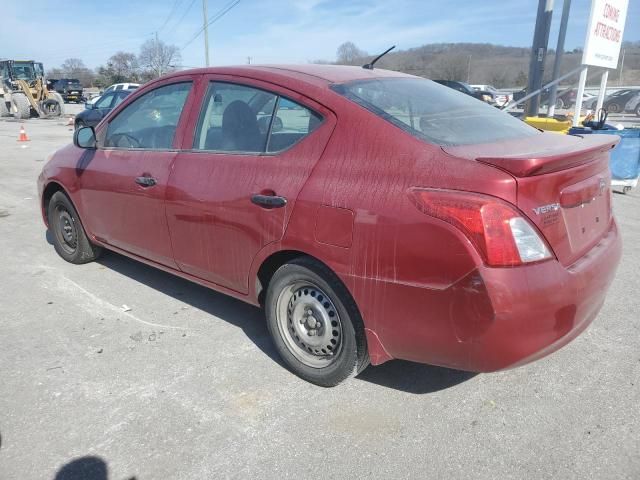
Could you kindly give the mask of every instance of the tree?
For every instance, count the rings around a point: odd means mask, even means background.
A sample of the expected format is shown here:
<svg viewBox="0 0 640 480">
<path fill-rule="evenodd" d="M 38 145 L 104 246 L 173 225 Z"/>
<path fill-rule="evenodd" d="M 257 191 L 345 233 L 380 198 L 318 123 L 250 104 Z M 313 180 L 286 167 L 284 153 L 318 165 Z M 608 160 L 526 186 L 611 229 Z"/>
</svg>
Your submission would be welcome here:
<svg viewBox="0 0 640 480">
<path fill-rule="evenodd" d="M 363 63 L 360 60 L 368 55 L 365 51 L 361 50 L 351 41 L 347 41 L 339 46 L 336 53 L 336 64 L 351 65 Z"/>
<path fill-rule="evenodd" d="M 99 86 L 103 87 L 108 86 L 114 83 L 133 82 L 139 80 L 139 67 L 137 58 L 135 54 L 127 52 L 120 51 L 110 57 L 106 65 L 98 67 L 98 78 L 96 82 Z"/>
<path fill-rule="evenodd" d="M 520 70 L 516 77 L 514 81 L 515 86 L 521 87 L 525 87 L 526 86 L 528 82 L 528 78 L 524 71 Z"/>
<path fill-rule="evenodd" d="M 431 74 L 432 78 L 442 79 L 443 80 L 466 81 L 467 77 L 469 59 L 467 55 L 452 55 L 444 53 L 440 55 L 430 66 Z"/>
<path fill-rule="evenodd" d="M 176 65 L 181 62 L 181 57 L 179 48 L 174 45 L 169 45 L 157 39 L 149 39 L 142 44 L 138 58 L 140 66 L 145 69 L 145 76 L 152 78 L 157 78 L 166 73 L 176 70 Z"/>
</svg>

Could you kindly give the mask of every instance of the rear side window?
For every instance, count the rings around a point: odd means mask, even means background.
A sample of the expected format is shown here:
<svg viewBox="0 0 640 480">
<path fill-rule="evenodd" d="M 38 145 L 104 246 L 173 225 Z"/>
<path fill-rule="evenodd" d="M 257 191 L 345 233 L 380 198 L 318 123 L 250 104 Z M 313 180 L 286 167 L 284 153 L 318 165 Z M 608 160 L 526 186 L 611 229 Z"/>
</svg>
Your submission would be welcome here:
<svg viewBox="0 0 640 480">
<path fill-rule="evenodd" d="M 162 86 L 146 93 L 124 108 L 109 124 L 105 140 L 105 146 L 110 147 L 156 149 L 171 149 L 181 113 L 191 87 L 191 82 L 185 82 Z"/>
<path fill-rule="evenodd" d="M 288 149 L 317 128 L 320 124 L 322 119 L 319 115 L 307 108 L 297 103 L 285 98 L 279 97 L 276 111 L 272 121 L 271 133 L 267 147 L 267 152 L 276 152 Z"/>
<path fill-rule="evenodd" d="M 202 108 L 192 149 L 222 152 L 252 153 L 279 152 L 289 148 L 308 135 L 321 123 L 322 119 L 318 114 L 299 104 L 274 93 L 248 86 L 221 82 L 212 82 L 209 86 Z"/>
<path fill-rule="evenodd" d="M 412 78 L 393 78 L 356 81 L 331 87 L 337 92 L 414 136 L 430 143 L 446 146 L 488 143 L 537 135 L 538 131 L 523 122 L 500 110 L 472 97 L 426 79 Z"/>
</svg>

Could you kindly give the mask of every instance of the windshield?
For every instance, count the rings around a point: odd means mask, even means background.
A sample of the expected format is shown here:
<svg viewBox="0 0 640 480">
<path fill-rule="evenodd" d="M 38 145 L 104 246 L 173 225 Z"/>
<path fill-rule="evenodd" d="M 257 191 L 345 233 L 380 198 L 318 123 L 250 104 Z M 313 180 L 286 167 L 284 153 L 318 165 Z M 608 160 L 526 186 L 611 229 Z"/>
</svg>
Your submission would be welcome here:
<svg viewBox="0 0 640 480">
<path fill-rule="evenodd" d="M 331 87 L 337 92 L 416 137 L 431 143 L 446 146 L 487 143 L 536 135 L 538 131 L 523 122 L 500 110 L 474 98 L 429 80 L 417 78 L 392 78 L 357 81 Z"/>
<path fill-rule="evenodd" d="M 25 63 L 18 62 L 14 62 L 12 67 L 15 78 L 23 80 L 32 80 L 35 76 L 34 71 L 34 67 L 33 63 L 29 62 L 23 62 Z"/>
</svg>

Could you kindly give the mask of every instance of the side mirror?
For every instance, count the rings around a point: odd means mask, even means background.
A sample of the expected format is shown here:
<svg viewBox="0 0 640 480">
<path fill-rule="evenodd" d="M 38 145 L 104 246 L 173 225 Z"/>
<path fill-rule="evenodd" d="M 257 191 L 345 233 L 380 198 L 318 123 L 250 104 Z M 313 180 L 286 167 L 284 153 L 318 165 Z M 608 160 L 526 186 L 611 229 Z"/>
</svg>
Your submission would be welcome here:
<svg viewBox="0 0 640 480">
<path fill-rule="evenodd" d="M 76 130 L 75 130 L 73 139 L 74 145 L 80 148 L 87 149 L 96 149 L 96 139 L 95 132 L 93 127 L 82 127 Z"/>
</svg>

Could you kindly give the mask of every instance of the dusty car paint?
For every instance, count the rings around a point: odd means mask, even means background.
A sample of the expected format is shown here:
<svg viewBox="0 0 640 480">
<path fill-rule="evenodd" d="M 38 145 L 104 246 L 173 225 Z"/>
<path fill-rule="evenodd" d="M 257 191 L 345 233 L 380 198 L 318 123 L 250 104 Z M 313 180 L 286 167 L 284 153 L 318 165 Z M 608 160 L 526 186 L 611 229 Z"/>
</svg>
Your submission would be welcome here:
<svg viewBox="0 0 640 480">
<path fill-rule="evenodd" d="M 256 305 L 261 301 L 263 266 L 301 253 L 317 258 L 337 274 L 355 300 L 365 323 L 370 359 L 375 364 L 398 358 L 476 371 L 490 371 L 520 365 L 556 350 L 582 332 L 597 315 L 621 257 L 621 241 L 611 212 L 608 187 L 600 200 L 578 210 L 562 206 L 563 194 L 578 182 L 608 182 L 607 153 L 616 140 L 561 140 L 553 134 L 539 133 L 533 141 L 512 140 L 499 145 L 442 147 L 419 140 L 329 89 L 330 84 L 370 78 L 394 78 L 406 75 L 381 70 L 311 65 L 290 67 L 233 67 L 195 70 L 168 76 L 139 88 L 120 105 L 95 129 L 100 140 L 110 120 L 137 98 L 160 85 L 187 80 L 193 82 L 171 149 L 164 152 L 109 149 L 83 150 L 70 145 L 59 151 L 45 167 L 38 183 L 43 205 L 53 188 L 63 188 L 70 196 L 91 239 L 99 244 L 149 264 Z M 192 151 L 193 135 L 208 81 L 219 80 L 257 86 L 286 96 L 324 116 L 321 127 L 290 149 L 275 155 L 243 155 Z M 416 187 L 468 192 L 499 198 L 521 213 L 539 230 L 552 251 L 552 258 L 537 264 L 490 268 L 462 230 L 417 209 L 412 192 Z M 286 196 L 285 208 L 268 209 L 252 204 L 250 196 L 261 192 Z M 556 219 L 534 214 L 534 208 L 560 202 Z M 152 175 L 159 183 L 151 190 L 132 182 L 139 175 Z M 555 145 L 552 155 L 544 149 Z"/>
</svg>

